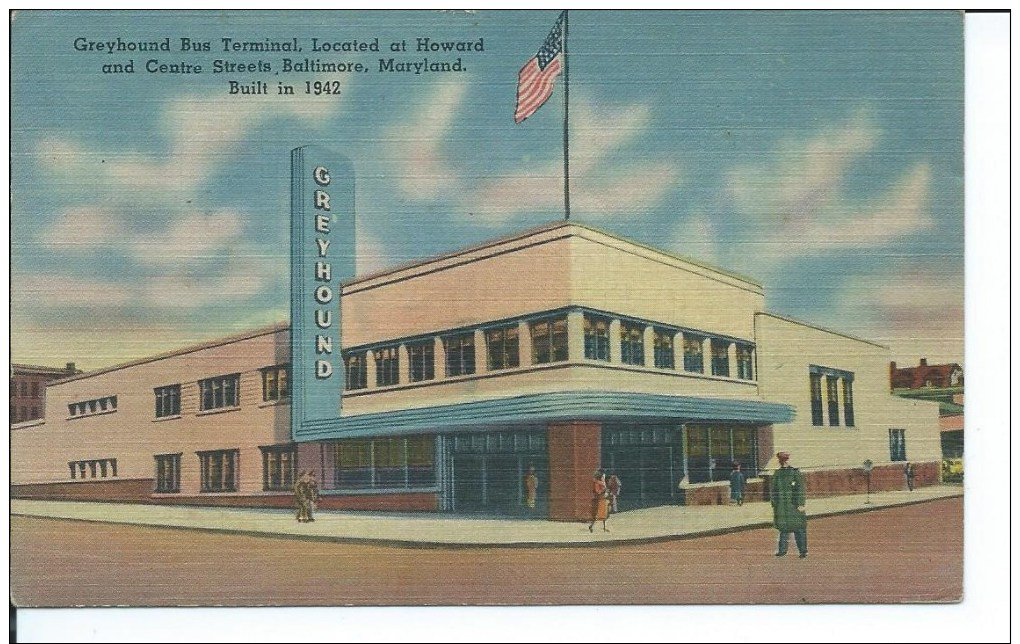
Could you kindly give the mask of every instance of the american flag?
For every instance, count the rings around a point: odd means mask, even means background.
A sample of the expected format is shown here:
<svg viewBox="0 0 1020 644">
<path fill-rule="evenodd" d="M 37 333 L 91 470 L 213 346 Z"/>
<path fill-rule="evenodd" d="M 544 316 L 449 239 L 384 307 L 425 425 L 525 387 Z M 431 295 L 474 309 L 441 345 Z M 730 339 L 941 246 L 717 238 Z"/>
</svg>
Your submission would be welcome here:
<svg viewBox="0 0 1020 644">
<path fill-rule="evenodd" d="M 555 79 L 561 71 L 561 53 L 563 49 L 563 27 L 566 11 L 560 14 L 549 34 L 535 56 L 520 69 L 517 93 L 517 102 L 514 118 L 516 124 L 521 122 L 536 112 L 553 93 Z"/>
</svg>

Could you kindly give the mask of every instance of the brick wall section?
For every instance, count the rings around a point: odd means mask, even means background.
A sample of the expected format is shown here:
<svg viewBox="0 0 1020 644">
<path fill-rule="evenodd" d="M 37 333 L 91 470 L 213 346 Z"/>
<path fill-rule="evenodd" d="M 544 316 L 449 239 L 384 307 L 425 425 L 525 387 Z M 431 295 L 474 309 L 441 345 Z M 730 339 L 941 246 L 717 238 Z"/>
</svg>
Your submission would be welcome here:
<svg viewBox="0 0 1020 644">
<path fill-rule="evenodd" d="M 549 473 L 549 519 L 563 521 L 590 520 L 592 509 L 591 477 L 593 472 L 601 466 L 601 424 L 597 422 L 579 422 L 552 423 L 548 425 Z"/>
<path fill-rule="evenodd" d="M 868 488 L 867 477 L 861 468 L 804 473 L 809 499 L 850 494 L 865 494 Z M 684 492 L 683 505 L 724 505 L 729 503 L 729 484 L 724 482 L 689 486 Z M 871 477 L 871 492 L 878 492 L 905 490 L 904 463 L 880 466 L 873 469 Z M 925 463 L 915 463 L 915 488 L 939 484 L 940 480 L 940 464 L 935 462 Z M 745 502 L 767 501 L 770 476 L 765 474 L 761 479 L 750 479 L 745 486 Z"/>
<path fill-rule="evenodd" d="M 83 501 L 130 502 L 149 502 L 154 486 L 154 479 L 127 479 L 123 480 L 109 480 L 76 482 L 11 485 L 11 497 L 21 499 L 37 499 Z"/>
</svg>

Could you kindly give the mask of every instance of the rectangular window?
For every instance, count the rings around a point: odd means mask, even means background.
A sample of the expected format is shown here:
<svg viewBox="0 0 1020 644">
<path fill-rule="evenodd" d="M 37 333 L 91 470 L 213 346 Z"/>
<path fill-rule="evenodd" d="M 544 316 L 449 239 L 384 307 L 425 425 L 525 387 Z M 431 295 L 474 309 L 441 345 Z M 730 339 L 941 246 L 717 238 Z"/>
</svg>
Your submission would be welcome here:
<svg viewBox="0 0 1020 644">
<path fill-rule="evenodd" d="M 290 397 L 289 384 L 289 364 L 283 364 L 266 367 L 260 370 L 262 377 L 262 394 L 264 402 L 277 401 Z"/>
<path fill-rule="evenodd" d="M 68 404 L 69 417 L 76 417 L 87 416 L 116 411 L 117 407 L 117 395 Z M 28 413 L 23 411 L 23 415 Z"/>
<path fill-rule="evenodd" d="M 154 388 L 155 400 L 155 417 L 160 418 L 180 415 L 180 400 L 181 386 L 178 384 Z"/>
<path fill-rule="evenodd" d="M 610 319 L 604 317 L 584 314 L 584 331 L 585 359 L 605 361 L 610 361 L 609 334 Z"/>
<path fill-rule="evenodd" d="M 844 422 L 847 427 L 851 427 L 855 426 L 853 403 L 853 393 L 852 391 L 853 379 L 848 377 L 843 377 L 843 384 Z"/>
<path fill-rule="evenodd" d="M 729 341 L 718 339 L 712 339 L 710 343 L 711 345 L 711 361 L 712 375 L 717 376 L 729 377 L 730 373 L 728 352 L 730 343 Z"/>
<path fill-rule="evenodd" d="M 359 352 L 345 355 L 344 359 L 345 365 L 345 382 L 344 386 L 346 390 L 355 390 L 367 388 L 367 356 L 366 352 Z"/>
<path fill-rule="evenodd" d="M 810 394 L 811 400 L 812 422 L 813 426 L 823 426 L 823 421 L 822 388 L 821 383 L 822 375 L 817 373 L 810 373 Z"/>
<path fill-rule="evenodd" d="M 517 324 L 486 330 L 485 334 L 487 347 L 489 370 L 495 370 L 513 368 L 520 366 L 519 349 L 519 328 Z"/>
<path fill-rule="evenodd" d="M 626 322 L 622 322 L 620 326 L 621 356 L 621 362 L 625 364 L 636 365 L 644 365 L 644 325 Z"/>
<path fill-rule="evenodd" d="M 444 343 L 446 354 L 446 376 L 452 376 L 466 375 L 475 373 L 475 358 L 474 335 L 473 331 L 444 338 Z"/>
<path fill-rule="evenodd" d="M 201 482 L 200 491 L 204 493 L 219 492 L 233 492 L 237 490 L 237 469 L 239 450 L 234 449 L 230 450 L 224 450 L 196 452 L 200 460 Z"/>
<path fill-rule="evenodd" d="M 117 477 L 117 459 L 113 458 L 102 458 L 68 462 L 71 478 L 98 478 Z"/>
<path fill-rule="evenodd" d="M 285 445 L 283 446 L 275 446 L 261 447 L 263 459 L 263 491 L 291 491 L 295 483 L 297 467 L 297 445 Z"/>
<path fill-rule="evenodd" d="M 532 340 L 532 364 L 543 364 L 555 362 L 566 361 L 568 357 L 567 326 L 567 320 L 566 316 L 536 321 L 529 323 Z"/>
<path fill-rule="evenodd" d="M 399 354 L 397 346 L 392 346 L 373 350 L 376 367 L 376 386 L 386 386 L 399 384 Z"/>
<path fill-rule="evenodd" d="M 31 382 L 31 398 L 39 398 L 39 382 Z"/>
<path fill-rule="evenodd" d="M 753 369 L 753 349 L 752 345 L 736 344 L 737 378 L 745 380 L 754 380 Z"/>
<path fill-rule="evenodd" d="M 343 440 L 332 443 L 332 461 L 333 471 L 332 484 L 334 489 L 400 489 L 435 486 L 434 452 L 435 436 L 418 435 L 417 436 Z"/>
<path fill-rule="evenodd" d="M 827 412 L 828 412 L 828 422 L 829 426 L 839 426 L 838 386 L 838 378 L 829 374 L 826 378 Z"/>
<path fill-rule="evenodd" d="M 656 329 L 654 331 L 654 366 L 658 368 L 671 369 L 675 369 L 673 335 L 671 331 Z"/>
<path fill-rule="evenodd" d="M 684 370 L 688 372 L 704 373 L 703 350 L 704 336 L 685 333 L 683 335 L 684 363 Z"/>
<path fill-rule="evenodd" d="M 155 456 L 155 492 L 160 493 L 180 493 L 180 485 L 181 454 L 168 454 Z"/>
<path fill-rule="evenodd" d="M 200 401 L 200 411 L 226 408 L 239 407 L 239 374 L 220 376 L 199 381 Z"/>
<path fill-rule="evenodd" d="M 416 382 L 428 380 L 433 380 L 435 376 L 435 362 L 434 358 L 435 350 L 435 342 L 431 339 L 424 341 L 407 345 L 409 364 L 409 382 Z"/>
<path fill-rule="evenodd" d="M 889 429 L 889 437 L 890 461 L 907 461 L 906 453 L 905 429 Z"/>
</svg>

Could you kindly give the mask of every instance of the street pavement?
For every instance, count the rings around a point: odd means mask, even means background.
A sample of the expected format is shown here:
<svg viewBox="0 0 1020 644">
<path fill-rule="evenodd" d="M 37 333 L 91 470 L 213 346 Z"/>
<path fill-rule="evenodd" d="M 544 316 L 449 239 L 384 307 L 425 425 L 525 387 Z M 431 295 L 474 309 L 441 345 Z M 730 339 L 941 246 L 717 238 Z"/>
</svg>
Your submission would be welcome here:
<svg viewBox="0 0 1020 644">
<path fill-rule="evenodd" d="M 607 533 L 599 521 L 591 533 L 587 523 L 505 518 L 485 518 L 433 513 L 387 513 L 340 511 L 318 511 L 313 523 L 298 523 L 292 510 L 253 508 L 232 508 L 11 499 L 11 514 L 106 523 L 166 527 L 259 536 L 412 547 L 584 546 L 649 542 L 697 537 L 771 526 L 771 506 L 766 502 L 750 502 L 740 506 L 664 506 L 627 511 L 609 516 Z M 964 495 L 962 486 L 938 485 L 911 490 L 808 499 L 806 510 L 809 518 L 864 512 Z M 626 508 L 623 495 L 619 501 Z"/>
</svg>

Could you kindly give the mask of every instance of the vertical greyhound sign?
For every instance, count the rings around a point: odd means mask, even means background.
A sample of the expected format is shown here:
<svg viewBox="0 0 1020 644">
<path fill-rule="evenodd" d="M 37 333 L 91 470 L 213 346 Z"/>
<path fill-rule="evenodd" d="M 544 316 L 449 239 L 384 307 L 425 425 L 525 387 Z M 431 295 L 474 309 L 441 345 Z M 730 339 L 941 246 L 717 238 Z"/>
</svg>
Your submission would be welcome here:
<svg viewBox="0 0 1020 644">
<path fill-rule="evenodd" d="M 355 275 L 355 203 L 353 166 L 347 158 L 320 147 L 310 145 L 294 149 L 291 154 L 291 304 L 290 310 L 291 370 L 291 433 L 296 440 L 310 424 L 337 418 L 340 414 L 345 372 L 341 352 L 341 283 Z"/>
</svg>

